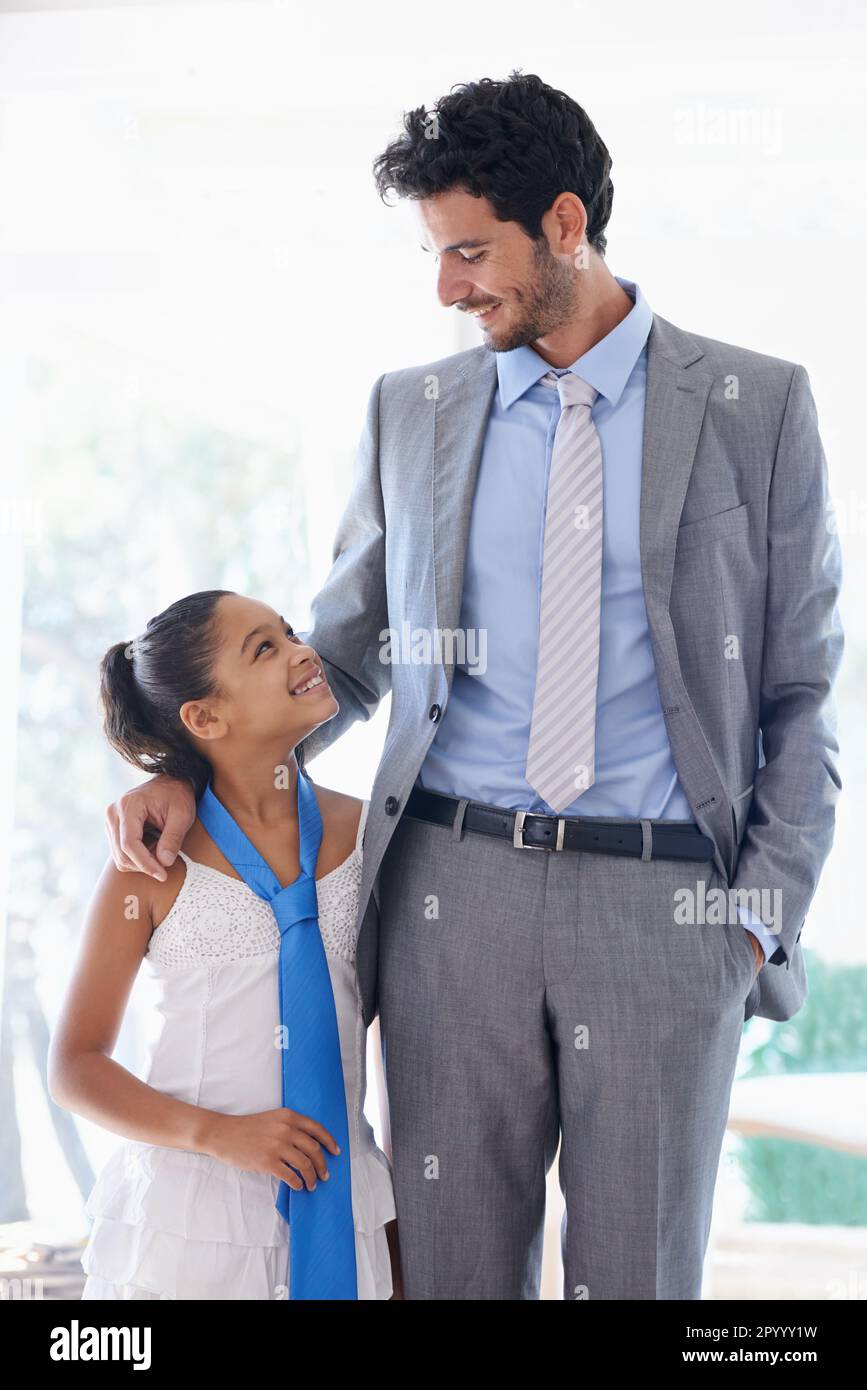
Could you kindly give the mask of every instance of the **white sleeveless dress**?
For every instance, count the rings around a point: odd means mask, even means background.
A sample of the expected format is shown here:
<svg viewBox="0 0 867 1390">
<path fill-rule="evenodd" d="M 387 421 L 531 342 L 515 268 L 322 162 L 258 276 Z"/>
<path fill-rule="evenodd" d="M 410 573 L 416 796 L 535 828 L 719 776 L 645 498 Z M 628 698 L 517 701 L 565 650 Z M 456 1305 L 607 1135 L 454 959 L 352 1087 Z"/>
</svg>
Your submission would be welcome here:
<svg viewBox="0 0 867 1390">
<path fill-rule="evenodd" d="M 84 1208 L 94 1222 L 80 1263 L 87 1274 L 82 1299 L 287 1299 L 289 1279 L 289 1228 L 275 1206 L 280 1181 L 273 1175 L 238 1169 L 209 1155 L 126 1140 L 114 1151 L 101 1170 Z M 145 957 L 159 982 L 162 1023 L 144 1080 L 158 1090 L 185 1102 L 227 1114 L 250 1114 L 282 1105 L 281 1055 L 273 1040 L 280 1021 L 278 995 L 279 930 L 271 907 L 241 881 L 181 854 L 187 871 L 173 907 L 152 934 Z M 336 1006 L 346 1094 L 359 1299 L 389 1299 L 393 1291 L 385 1224 L 396 1217 L 390 1164 L 363 1112 L 366 1083 L 366 1037 L 355 973 L 356 925 L 364 827 L 370 802 L 364 801 L 353 854 L 316 883 L 320 925 Z"/>
</svg>

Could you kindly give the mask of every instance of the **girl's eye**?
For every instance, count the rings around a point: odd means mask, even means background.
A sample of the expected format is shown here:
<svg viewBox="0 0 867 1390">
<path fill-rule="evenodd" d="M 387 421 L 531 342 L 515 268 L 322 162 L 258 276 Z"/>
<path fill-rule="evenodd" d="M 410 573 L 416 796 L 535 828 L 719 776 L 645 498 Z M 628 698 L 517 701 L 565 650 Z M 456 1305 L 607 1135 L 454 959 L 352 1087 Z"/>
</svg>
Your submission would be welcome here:
<svg viewBox="0 0 867 1390">
<path fill-rule="evenodd" d="M 261 651 L 265 648 L 274 645 L 269 639 L 265 639 L 257 648 L 254 657 L 254 661 L 257 659 Z M 287 625 L 287 637 L 295 637 L 294 631 L 290 625 Z"/>
</svg>

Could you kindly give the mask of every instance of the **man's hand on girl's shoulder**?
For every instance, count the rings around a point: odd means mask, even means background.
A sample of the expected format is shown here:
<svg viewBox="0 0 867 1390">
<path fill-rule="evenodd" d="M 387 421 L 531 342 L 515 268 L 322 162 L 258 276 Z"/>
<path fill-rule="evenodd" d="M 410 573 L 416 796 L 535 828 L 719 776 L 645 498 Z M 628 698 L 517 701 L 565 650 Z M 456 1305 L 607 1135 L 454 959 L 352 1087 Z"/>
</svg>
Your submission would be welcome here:
<svg viewBox="0 0 867 1390">
<path fill-rule="evenodd" d="M 195 796 L 191 782 L 158 774 L 126 793 L 106 809 L 105 824 L 112 857 L 118 870 L 124 872 L 143 872 L 163 883 L 167 879 L 166 869 L 174 863 L 188 831 L 195 821 L 197 812 Z"/>
</svg>

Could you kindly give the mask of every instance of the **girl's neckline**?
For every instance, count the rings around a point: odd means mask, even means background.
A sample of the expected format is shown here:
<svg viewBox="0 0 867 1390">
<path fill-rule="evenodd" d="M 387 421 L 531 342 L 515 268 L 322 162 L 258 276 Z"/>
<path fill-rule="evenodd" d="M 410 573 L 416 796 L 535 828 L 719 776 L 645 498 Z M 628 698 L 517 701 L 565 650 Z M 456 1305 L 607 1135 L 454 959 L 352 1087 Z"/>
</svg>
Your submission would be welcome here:
<svg viewBox="0 0 867 1390">
<path fill-rule="evenodd" d="M 193 864 L 198 868 L 217 875 L 224 879 L 245 889 L 249 892 L 253 891 L 243 879 L 226 873 L 221 870 L 197 860 L 186 854 L 183 850 L 178 850 L 179 854 L 187 864 Z M 361 847 L 356 845 L 347 857 L 333 869 L 313 881 L 318 885 L 325 882 L 349 864 L 361 851 Z"/>
<path fill-rule="evenodd" d="M 182 884 L 165 917 L 155 926 L 148 943 L 146 955 L 150 953 L 155 939 L 179 908 L 189 891 L 192 877 L 190 867 L 215 875 L 238 888 L 261 904 L 264 900 L 258 897 L 244 880 L 225 873 L 221 870 L 193 858 L 184 851 L 178 850 L 179 855 L 187 866 Z M 314 881 L 317 886 L 327 883 L 362 855 L 362 846 L 357 843 L 348 856 L 332 870 Z"/>
<path fill-rule="evenodd" d="M 361 852 L 361 843 L 366 823 L 366 814 L 370 803 L 368 798 L 363 800 L 355 846 L 348 856 L 332 870 L 320 877 L 314 878 L 316 884 L 325 882 L 345 866 Z M 199 867 L 218 874 L 231 882 L 239 883 L 250 892 L 255 892 L 242 877 L 227 873 L 223 870 L 194 859 L 179 848 L 178 852 L 186 862 L 195 864 Z M 299 867 L 299 872 L 289 884 L 281 886 L 281 892 L 293 887 L 304 877 L 304 869 Z M 206 836 L 219 849 L 206 827 L 202 826 Z"/>
</svg>

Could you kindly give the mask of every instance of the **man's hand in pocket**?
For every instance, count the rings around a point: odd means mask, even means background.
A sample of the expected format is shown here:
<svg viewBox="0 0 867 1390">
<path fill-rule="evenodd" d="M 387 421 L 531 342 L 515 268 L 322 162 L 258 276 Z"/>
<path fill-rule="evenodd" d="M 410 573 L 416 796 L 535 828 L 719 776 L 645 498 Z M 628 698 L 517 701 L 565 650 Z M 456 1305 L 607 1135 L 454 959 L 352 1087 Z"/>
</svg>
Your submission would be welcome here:
<svg viewBox="0 0 867 1390">
<path fill-rule="evenodd" d="M 744 928 L 740 928 L 747 931 L 756 961 L 756 977 L 765 962 L 765 956 L 763 948 L 757 937 L 752 932 Z"/>
</svg>

